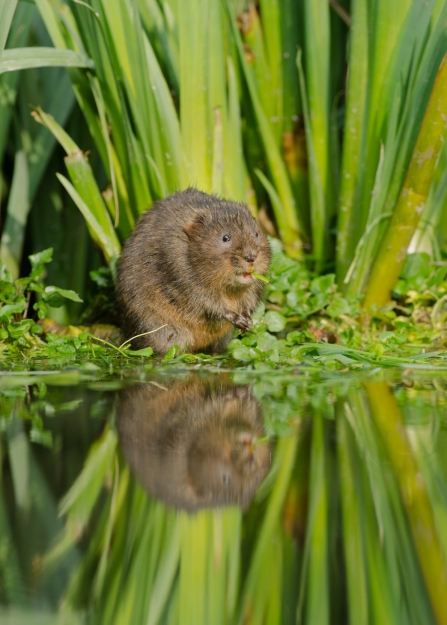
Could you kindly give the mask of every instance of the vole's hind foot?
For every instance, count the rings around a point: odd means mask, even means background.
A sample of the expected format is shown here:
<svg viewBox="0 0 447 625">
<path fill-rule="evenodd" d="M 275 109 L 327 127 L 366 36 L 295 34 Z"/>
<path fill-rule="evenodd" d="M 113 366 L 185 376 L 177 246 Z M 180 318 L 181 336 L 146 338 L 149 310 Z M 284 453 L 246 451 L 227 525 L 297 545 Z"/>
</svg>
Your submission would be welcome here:
<svg viewBox="0 0 447 625">
<path fill-rule="evenodd" d="M 227 348 L 228 344 L 232 338 L 234 330 L 230 329 L 226 334 L 214 343 L 207 347 L 204 351 L 204 353 L 215 355 L 221 354 L 225 352 Z"/>
</svg>

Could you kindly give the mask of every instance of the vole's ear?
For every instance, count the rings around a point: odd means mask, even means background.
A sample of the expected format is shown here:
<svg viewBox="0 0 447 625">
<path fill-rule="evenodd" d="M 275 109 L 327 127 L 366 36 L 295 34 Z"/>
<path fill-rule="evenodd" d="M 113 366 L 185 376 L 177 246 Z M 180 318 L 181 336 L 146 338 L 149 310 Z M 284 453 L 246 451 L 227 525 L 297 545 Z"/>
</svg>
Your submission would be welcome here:
<svg viewBox="0 0 447 625">
<path fill-rule="evenodd" d="M 184 232 L 185 232 L 189 239 L 194 238 L 198 235 L 204 224 L 203 217 L 199 215 L 192 218 L 183 228 Z"/>
</svg>

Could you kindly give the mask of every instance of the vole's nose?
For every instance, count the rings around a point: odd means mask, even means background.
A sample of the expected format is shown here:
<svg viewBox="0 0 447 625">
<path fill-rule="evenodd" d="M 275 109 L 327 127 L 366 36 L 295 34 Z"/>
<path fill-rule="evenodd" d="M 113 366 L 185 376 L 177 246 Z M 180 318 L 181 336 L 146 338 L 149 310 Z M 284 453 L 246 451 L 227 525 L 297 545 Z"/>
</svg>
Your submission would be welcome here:
<svg viewBox="0 0 447 625">
<path fill-rule="evenodd" d="M 255 251 L 251 250 L 247 252 L 246 252 L 244 256 L 244 258 L 248 263 L 252 264 L 255 260 L 257 255 Z"/>
</svg>

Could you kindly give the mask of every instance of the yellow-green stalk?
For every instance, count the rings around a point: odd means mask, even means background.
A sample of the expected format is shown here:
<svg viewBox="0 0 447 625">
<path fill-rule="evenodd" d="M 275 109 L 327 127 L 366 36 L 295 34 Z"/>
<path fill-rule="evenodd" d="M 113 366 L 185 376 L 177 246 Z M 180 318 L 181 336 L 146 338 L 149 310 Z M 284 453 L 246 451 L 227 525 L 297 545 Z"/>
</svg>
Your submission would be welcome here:
<svg viewBox="0 0 447 625">
<path fill-rule="evenodd" d="M 403 185 L 394 212 L 372 268 L 363 304 L 365 309 L 374 304 L 382 307 L 391 298 L 391 291 L 401 271 L 411 240 L 416 229 L 426 202 L 434 175 L 437 162 L 447 131 L 447 56 L 445 56 L 439 68 Z"/>
</svg>

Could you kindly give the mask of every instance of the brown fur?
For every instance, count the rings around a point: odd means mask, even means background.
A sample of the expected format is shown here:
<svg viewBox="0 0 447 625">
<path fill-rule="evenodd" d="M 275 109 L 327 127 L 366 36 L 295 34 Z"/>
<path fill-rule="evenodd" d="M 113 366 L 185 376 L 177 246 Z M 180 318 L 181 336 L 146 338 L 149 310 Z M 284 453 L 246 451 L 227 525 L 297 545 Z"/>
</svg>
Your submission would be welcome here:
<svg viewBox="0 0 447 625">
<path fill-rule="evenodd" d="M 252 326 L 251 314 L 259 303 L 264 283 L 252 277 L 247 284 L 243 283 L 242 274 L 252 271 L 263 274 L 267 271 L 270 261 L 270 249 L 267 239 L 245 204 L 230 202 L 191 188 L 168 197 L 158 202 L 140 217 L 132 234 L 124 246 L 118 269 L 117 298 L 123 336 L 127 339 L 167 324 L 160 330 L 132 341 L 134 349 L 151 345 L 157 353 L 165 353 L 174 343 L 188 351 L 223 351 L 232 335 L 232 325 L 246 331 Z M 225 234 L 232 239 L 228 242 L 222 241 Z"/>
<path fill-rule="evenodd" d="M 158 385 L 140 384 L 120 392 L 117 413 L 117 427 L 121 449 L 135 476 L 147 491 L 170 506 L 193 511 L 202 508 L 236 504 L 246 508 L 270 465 L 270 446 L 266 443 L 254 444 L 256 439 L 264 436 L 262 413 L 258 402 L 252 397 L 250 387 L 237 387 L 222 376 L 209 382 L 193 376 L 186 380 L 157 380 Z"/>
</svg>

